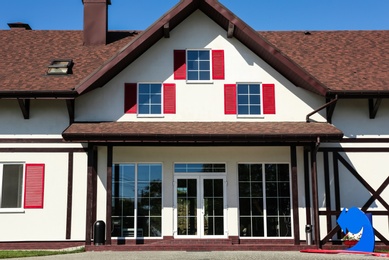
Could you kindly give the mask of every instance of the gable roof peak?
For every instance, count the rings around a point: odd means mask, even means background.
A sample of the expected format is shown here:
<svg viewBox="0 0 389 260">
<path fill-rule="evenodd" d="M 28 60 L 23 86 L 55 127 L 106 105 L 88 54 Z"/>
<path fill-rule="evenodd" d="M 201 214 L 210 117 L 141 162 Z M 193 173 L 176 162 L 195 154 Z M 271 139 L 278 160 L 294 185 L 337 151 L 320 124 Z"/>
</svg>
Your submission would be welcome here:
<svg viewBox="0 0 389 260">
<path fill-rule="evenodd" d="M 297 86 L 307 89 L 324 96 L 328 89 L 320 82 L 292 60 L 285 55 L 277 48 L 223 5 L 217 0 L 182 0 L 166 13 L 118 53 L 94 72 L 86 78 L 76 87 L 76 91 L 80 94 L 88 92 L 96 88 L 101 87 L 123 70 L 163 37 L 169 37 L 169 32 L 177 26 L 197 10 L 201 11 L 227 32 L 227 37 L 230 38 L 234 37 L 271 66 L 275 68 Z"/>
</svg>

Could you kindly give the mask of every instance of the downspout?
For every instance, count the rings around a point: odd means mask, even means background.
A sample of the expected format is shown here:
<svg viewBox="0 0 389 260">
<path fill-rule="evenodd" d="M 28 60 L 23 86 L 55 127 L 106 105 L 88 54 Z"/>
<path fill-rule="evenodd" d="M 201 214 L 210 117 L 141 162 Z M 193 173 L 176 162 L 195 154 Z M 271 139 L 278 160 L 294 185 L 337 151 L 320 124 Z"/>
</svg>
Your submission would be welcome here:
<svg viewBox="0 0 389 260">
<path fill-rule="evenodd" d="M 319 211 L 318 192 L 318 188 L 317 167 L 317 154 L 320 144 L 320 137 L 317 137 L 317 141 L 316 141 L 315 145 L 312 145 L 311 152 L 311 158 L 312 188 L 312 201 L 313 205 L 314 235 L 314 240 L 317 247 L 317 248 L 321 248 L 320 236 L 319 217 Z"/>
<path fill-rule="evenodd" d="M 328 107 L 334 103 L 336 103 L 338 100 L 338 94 L 337 96 L 336 94 L 335 99 L 334 99 L 327 103 L 315 110 L 308 114 L 307 114 L 306 118 L 306 122 L 310 122 L 310 116 L 311 116 L 316 113 L 322 110 L 323 109 Z"/>
</svg>

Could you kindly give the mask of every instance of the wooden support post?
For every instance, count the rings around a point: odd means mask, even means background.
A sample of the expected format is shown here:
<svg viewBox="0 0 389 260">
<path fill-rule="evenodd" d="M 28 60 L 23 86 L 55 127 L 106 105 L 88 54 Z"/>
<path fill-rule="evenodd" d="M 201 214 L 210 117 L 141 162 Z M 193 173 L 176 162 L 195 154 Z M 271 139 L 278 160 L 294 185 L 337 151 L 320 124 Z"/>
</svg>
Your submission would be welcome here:
<svg viewBox="0 0 389 260">
<path fill-rule="evenodd" d="M 292 196 L 293 220 L 294 238 L 294 244 L 296 245 L 300 245 L 300 238 L 299 219 L 299 214 L 298 207 L 299 209 L 298 200 L 298 180 L 297 161 L 297 157 L 296 146 L 291 146 L 290 148 L 291 160 L 291 170 Z"/>
<path fill-rule="evenodd" d="M 112 241 L 111 240 L 111 230 L 112 222 L 111 224 L 112 208 L 112 175 L 113 155 L 113 149 L 112 145 L 108 145 L 107 148 L 107 179 L 106 184 L 107 182 L 106 193 L 107 200 L 106 205 L 107 205 L 106 212 L 106 243 L 107 245 L 111 245 Z"/>
<path fill-rule="evenodd" d="M 317 247 L 317 248 L 321 248 L 320 236 L 319 213 L 318 192 L 317 168 L 317 152 L 318 144 L 314 145 L 311 146 L 311 161 L 312 191 L 313 212 L 314 228 L 314 241 Z"/>
</svg>

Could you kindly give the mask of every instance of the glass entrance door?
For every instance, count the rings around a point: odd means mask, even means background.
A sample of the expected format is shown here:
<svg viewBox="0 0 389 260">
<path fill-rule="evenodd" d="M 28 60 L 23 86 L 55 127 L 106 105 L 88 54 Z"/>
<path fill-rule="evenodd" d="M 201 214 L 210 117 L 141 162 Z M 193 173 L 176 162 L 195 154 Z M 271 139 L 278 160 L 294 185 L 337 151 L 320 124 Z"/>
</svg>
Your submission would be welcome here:
<svg viewBox="0 0 389 260">
<path fill-rule="evenodd" d="M 175 176 L 175 224 L 176 236 L 183 237 L 202 237 L 219 236 L 221 237 L 226 235 L 226 217 L 226 198 L 225 200 L 226 185 L 225 176 L 210 176 L 193 175 L 189 176 Z"/>
</svg>

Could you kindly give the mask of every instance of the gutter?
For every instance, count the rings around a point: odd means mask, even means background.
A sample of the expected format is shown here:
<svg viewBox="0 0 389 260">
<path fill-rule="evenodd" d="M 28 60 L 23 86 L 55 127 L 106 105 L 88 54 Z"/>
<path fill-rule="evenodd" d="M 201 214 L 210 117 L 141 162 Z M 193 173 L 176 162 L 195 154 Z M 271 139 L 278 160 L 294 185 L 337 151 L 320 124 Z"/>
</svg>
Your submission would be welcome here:
<svg viewBox="0 0 389 260">
<path fill-rule="evenodd" d="M 310 121 L 310 116 L 314 115 L 315 114 L 323 109 L 328 107 L 334 103 L 336 103 L 338 100 L 338 94 L 337 96 L 336 94 L 335 99 L 334 99 L 320 107 L 308 114 L 307 114 L 306 118 L 306 122 L 309 123 Z"/>
<path fill-rule="evenodd" d="M 73 90 L 71 91 L 0 91 L 0 99 L 72 99 L 76 98 L 79 94 L 75 91 Z"/>
</svg>

